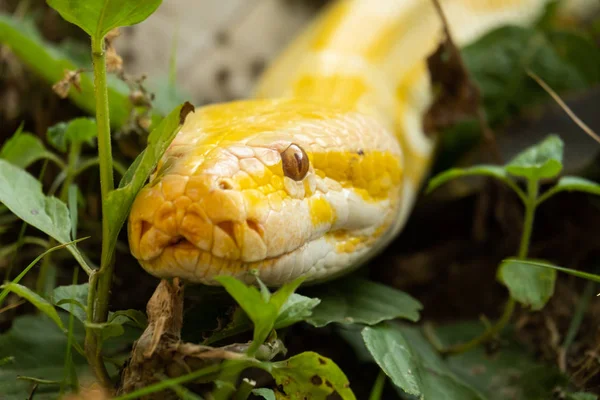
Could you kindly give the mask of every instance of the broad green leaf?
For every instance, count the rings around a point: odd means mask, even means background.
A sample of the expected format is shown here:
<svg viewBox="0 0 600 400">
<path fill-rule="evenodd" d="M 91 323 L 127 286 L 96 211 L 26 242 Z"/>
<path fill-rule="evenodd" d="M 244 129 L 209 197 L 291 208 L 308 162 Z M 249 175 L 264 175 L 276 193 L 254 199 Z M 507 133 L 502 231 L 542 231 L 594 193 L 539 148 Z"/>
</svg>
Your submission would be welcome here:
<svg viewBox="0 0 600 400">
<path fill-rule="evenodd" d="M 54 154 L 47 150 L 41 140 L 36 136 L 30 133 L 18 131 L 6 141 L 0 150 L 0 159 L 4 159 L 14 165 L 24 169 L 40 159 L 48 159 L 53 161 L 60 166 L 64 163 Z"/>
<path fill-rule="evenodd" d="M 7 15 L 0 14 L 0 43 L 7 46 L 19 59 L 27 65 L 32 72 L 46 80 L 49 86 L 63 79 L 65 70 L 76 70 L 80 68 L 91 68 L 91 62 L 84 64 L 73 60 L 69 55 L 52 43 L 44 40 L 37 30 L 35 23 L 32 19 L 20 20 Z M 116 128 L 120 128 L 128 121 L 133 108 L 128 96 L 129 90 L 127 84 L 117 79 L 109 79 L 108 86 L 108 91 L 111 125 Z M 95 101 L 93 81 L 90 74 L 82 73 L 80 82 L 81 92 L 72 88 L 68 94 L 71 101 L 79 107 L 92 115 L 95 111 Z M 150 109 L 153 121 L 158 120 L 162 115 L 154 109 Z M 89 54 L 89 49 L 85 52 Z"/>
<path fill-rule="evenodd" d="M 67 336 L 49 319 L 44 315 L 24 315 L 15 319 L 10 329 L 0 336 L 0 359 L 7 359 L 11 360 L 0 367 L 0 391 L 2 400 L 21 400 L 29 398 L 34 383 L 18 378 L 24 376 L 53 381 L 61 381 L 64 376 L 65 350 L 67 345 Z M 40 385 L 33 397 L 36 400 L 57 400 L 60 387 L 59 385 Z M 91 376 L 86 359 L 75 351 L 72 355 L 73 363 L 80 378 L 89 379 Z M 73 337 L 76 342 L 83 343 L 84 333 L 82 328 L 74 330 Z M 62 323 L 66 323 L 65 317 Z"/>
<path fill-rule="evenodd" d="M 570 275 L 576 276 L 581 278 L 600 283 L 600 275 L 598 275 L 577 270 L 562 267 L 558 266 L 545 262 L 531 259 L 527 260 L 523 259 L 510 258 L 505 260 L 501 263 L 501 267 L 505 264 L 519 263 L 521 264 L 535 267 L 546 268 L 566 273 Z"/>
<path fill-rule="evenodd" d="M 284 392 L 288 395 L 291 400 L 318 399 L 324 399 L 335 392 L 344 400 L 356 399 L 355 398 L 347 378 L 343 372 L 332 360 L 313 352 L 304 352 L 281 362 L 269 363 L 268 369 L 278 385 L 282 386 Z"/>
<path fill-rule="evenodd" d="M 78 26 L 92 37 L 98 40 L 102 39 L 110 30 L 119 27 L 134 25 L 140 23 L 153 13 L 158 7 L 163 0 L 47 0 L 48 5 L 55 9 L 66 20 Z"/>
<path fill-rule="evenodd" d="M 564 191 L 570 192 L 575 191 L 583 192 L 595 195 L 600 195 L 600 186 L 598 183 L 582 178 L 571 176 L 563 176 L 556 184 L 539 198 L 538 203 L 539 204 L 551 197 L 555 194 Z"/>
<path fill-rule="evenodd" d="M 83 283 L 85 284 L 59 286 L 54 289 L 51 295 L 51 299 L 54 304 L 68 312 L 73 312 L 74 316 L 82 322 L 86 322 L 87 316 L 86 307 L 89 288 L 89 283 Z M 72 304 L 74 307 L 70 308 Z"/>
<path fill-rule="evenodd" d="M 60 329 L 64 330 L 65 328 L 56 310 L 52 304 L 42 297 L 28 288 L 19 284 L 11 283 L 4 284 L 1 288 L 5 288 L 14 293 L 22 297 L 28 301 L 38 309 L 48 316 Z"/>
<path fill-rule="evenodd" d="M 126 332 L 126 327 L 129 326 L 135 328 L 134 331 L 141 332 L 147 325 L 147 320 L 145 314 L 137 310 L 121 310 L 109 313 L 108 321 L 105 323 L 90 323 L 84 320 L 84 325 L 89 328 L 101 331 L 103 342 L 109 339 L 123 336 Z"/>
<path fill-rule="evenodd" d="M 113 312 L 109 314 L 108 322 L 110 323 L 129 324 L 141 329 L 145 329 L 148 323 L 146 314 L 138 310 L 132 309 L 126 310 L 120 310 Z"/>
<path fill-rule="evenodd" d="M 280 309 L 279 314 L 274 325 L 273 329 L 281 329 L 305 320 L 312 314 L 312 310 L 320 303 L 320 299 L 309 298 L 292 292 L 291 295 Z M 230 323 L 222 329 L 214 332 L 209 337 L 204 340 L 204 344 L 210 344 L 235 335 L 248 331 L 252 329 L 252 323 L 243 311 L 235 311 Z"/>
<path fill-rule="evenodd" d="M 291 295 L 280 309 L 279 314 L 275 323 L 274 328 L 279 329 L 286 327 L 305 320 L 311 316 L 314 308 L 322 301 L 317 298 L 312 298 L 303 296 L 293 292 Z"/>
<path fill-rule="evenodd" d="M 535 311 L 542 309 L 554 293 L 556 274 L 555 270 L 524 263 L 516 259 L 503 262 L 498 270 L 498 278 L 509 290 L 511 296 L 523 305 L 529 306 Z"/>
<path fill-rule="evenodd" d="M 321 302 L 313 311 L 312 315 L 307 318 L 307 322 L 316 327 L 321 327 L 334 322 L 342 324 L 352 324 L 357 323 L 361 324 L 374 325 L 382 321 L 397 318 L 403 318 L 415 322 L 420 318 L 419 312 L 422 308 L 421 304 L 406 293 L 378 283 L 352 277 L 335 281 L 328 285 L 321 286 L 307 292 L 311 297 L 320 298 Z"/>
<path fill-rule="evenodd" d="M 50 127 L 47 132 L 47 136 L 48 142 L 54 146 L 58 151 L 67 152 L 69 144 L 81 144 L 86 143 L 93 147 L 93 140 L 97 135 L 97 127 L 95 119 L 81 117 L 68 121 L 70 122 L 61 122 Z"/>
<path fill-rule="evenodd" d="M 109 229 L 111 233 L 111 242 L 110 247 L 114 248 L 117 236 L 123 225 L 129 213 L 135 197 L 146 181 L 157 164 L 159 160 L 173 140 L 184 122 L 187 115 L 195 109 L 191 104 L 186 102 L 176 108 L 164 119 L 160 123 L 150 134 L 148 138 L 148 146 L 136 159 L 123 178 L 119 188 L 110 192 L 107 199 L 107 209 L 111 211 L 108 216 L 109 224 Z"/>
<path fill-rule="evenodd" d="M 0 201 L 14 214 L 25 222 L 52 237 L 59 242 L 63 244 L 70 242 L 71 223 L 68 210 L 65 204 L 55 197 L 43 195 L 41 184 L 26 171 L 11 164 L 4 160 L 0 160 Z M 90 269 L 85 260 L 77 248 L 73 246 L 66 247 L 84 268 Z"/>
<path fill-rule="evenodd" d="M 266 388 L 258 388 L 252 390 L 252 394 L 259 396 L 262 398 L 266 400 L 276 400 L 276 396 L 273 390 Z"/>
<path fill-rule="evenodd" d="M 247 286 L 242 282 L 235 278 L 227 276 L 221 276 L 215 278 L 236 301 L 252 321 L 254 325 L 254 332 L 253 343 L 257 346 L 263 343 L 267 338 L 274 326 L 275 321 L 277 318 L 278 310 L 274 304 L 265 302 L 259 290 L 252 286 Z"/>
<path fill-rule="evenodd" d="M 598 82 L 600 67 L 600 56 L 597 51 L 597 47 L 592 40 L 574 32 L 543 32 L 533 27 L 505 26 L 488 33 L 461 51 L 467 68 L 482 92 L 486 114 L 492 124 L 501 122 L 525 107 L 548 101 L 548 95 L 531 79 L 527 76 L 527 70 L 533 71 L 558 92 L 578 90 L 587 88 Z"/>
<path fill-rule="evenodd" d="M 491 165 L 480 165 L 468 168 L 453 168 L 443 172 L 433 177 L 429 182 L 426 191 L 428 193 L 451 180 L 461 177 L 474 176 L 488 176 L 503 182 L 514 190 L 520 197 L 525 198 L 521 190 L 509 176 L 503 167 Z"/>
<path fill-rule="evenodd" d="M 503 338 L 501 349 L 492 354 L 483 346 L 471 350 L 465 353 L 448 357 L 445 362 L 454 373 L 462 378 L 465 382 L 483 393 L 488 400 L 505 400 L 509 398 L 513 400 L 552 399 L 555 387 L 568 384 L 568 378 L 560 373 L 557 367 L 551 363 L 543 364 L 536 359 L 536 355 L 529 349 L 513 340 L 508 336 Z M 454 323 L 436 328 L 435 334 L 445 347 L 468 341 L 482 333 L 485 327 L 480 321 L 468 321 L 459 323 Z M 418 332 L 413 334 L 423 337 Z"/>
<path fill-rule="evenodd" d="M 534 180 L 546 179 L 556 177 L 562 169 L 563 149 L 564 145 L 561 139 L 556 135 L 549 135 L 545 140 L 525 150 L 510 161 L 505 167 L 507 172 L 512 175 Z"/>
<path fill-rule="evenodd" d="M 379 366 L 403 392 L 415 395 L 424 400 L 434 399 L 457 400 L 484 400 L 482 394 L 455 375 L 439 356 L 418 333 L 386 322 L 372 327 L 365 327 L 362 332 L 364 343 Z"/>
<path fill-rule="evenodd" d="M 54 289 L 51 296 L 52 302 L 57 306 L 68 312 L 73 314 L 79 321 L 86 323 L 87 319 L 87 313 L 86 306 L 89 288 L 89 283 L 60 286 Z M 123 325 L 128 325 L 142 330 L 146 328 L 147 324 L 147 318 L 145 314 L 138 310 L 131 309 L 127 310 L 120 310 L 113 312 L 109 312 L 107 323 L 101 325 L 99 324 L 91 325 L 95 329 L 103 330 L 104 337 L 107 338 L 122 335 L 124 330 Z"/>
<path fill-rule="evenodd" d="M 391 326 L 386 324 L 373 327 L 366 327 L 362 332 L 363 339 L 366 346 L 379 366 L 392 381 L 396 385 L 404 390 L 406 393 L 418 396 L 422 394 L 422 389 L 423 384 L 419 372 L 419 366 L 418 361 L 411 351 L 410 346 L 400 331 Z"/>
</svg>

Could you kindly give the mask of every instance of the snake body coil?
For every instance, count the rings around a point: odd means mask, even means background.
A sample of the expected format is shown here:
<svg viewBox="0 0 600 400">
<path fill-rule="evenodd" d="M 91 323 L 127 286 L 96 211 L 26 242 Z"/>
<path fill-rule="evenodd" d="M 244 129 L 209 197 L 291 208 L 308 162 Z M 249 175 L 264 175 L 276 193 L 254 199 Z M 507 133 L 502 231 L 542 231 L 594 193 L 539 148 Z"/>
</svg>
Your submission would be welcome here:
<svg viewBox="0 0 600 400">
<path fill-rule="evenodd" d="M 327 280 L 358 267 L 387 245 L 401 231 L 432 158 L 435 143 L 423 133 L 422 119 L 433 99 L 426 61 L 443 39 L 441 22 L 430 0 L 343 0 L 332 3 L 295 41 L 267 71 L 257 89 L 255 99 L 205 106 L 191 113 L 146 186 L 138 195 L 130 213 L 128 230 L 131 251 L 147 271 L 158 277 L 180 277 L 188 281 L 214 284 L 217 275 L 233 275 L 250 282 L 248 271 L 255 268 L 266 285 L 277 286 L 303 275 L 310 281 Z M 462 47 L 493 29 L 506 24 L 529 25 L 543 13 L 547 0 L 449 0 L 441 1 L 455 42 Z"/>
</svg>

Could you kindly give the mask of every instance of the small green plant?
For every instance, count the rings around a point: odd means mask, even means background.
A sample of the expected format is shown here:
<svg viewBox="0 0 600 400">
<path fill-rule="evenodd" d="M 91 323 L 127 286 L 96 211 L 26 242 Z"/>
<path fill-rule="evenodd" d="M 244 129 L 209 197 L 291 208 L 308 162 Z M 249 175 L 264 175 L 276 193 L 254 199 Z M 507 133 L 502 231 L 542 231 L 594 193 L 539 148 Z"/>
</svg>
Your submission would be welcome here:
<svg viewBox="0 0 600 400">
<path fill-rule="evenodd" d="M 427 190 L 429 192 L 455 178 L 470 176 L 486 176 L 494 178 L 504 183 L 516 193 L 524 205 L 524 220 L 519 249 L 516 258 L 503 261 L 497 271 L 498 280 L 508 288 L 510 295 L 502 315 L 495 325 L 490 326 L 483 334 L 466 343 L 440 350 L 445 353 L 460 353 L 470 350 L 495 336 L 504 328 L 509 321 L 517 302 L 534 310 L 541 310 L 553 295 L 556 276 L 556 269 L 541 267 L 527 260 L 533 227 L 536 208 L 557 193 L 565 191 L 577 191 L 600 195 L 600 185 L 582 178 L 567 176 L 560 178 L 557 183 L 543 194 L 539 193 L 540 182 L 556 178 L 562 170 L 563 142 L 557 135 L 550 135 L 543 141 L 525 150 L 503 166 L 481 165 L 463 169 L 457 168 L 442 172 L 430 180 Z M 525 191 L 519 186 L 520 181 L 524 181 Z"/>
</svg>

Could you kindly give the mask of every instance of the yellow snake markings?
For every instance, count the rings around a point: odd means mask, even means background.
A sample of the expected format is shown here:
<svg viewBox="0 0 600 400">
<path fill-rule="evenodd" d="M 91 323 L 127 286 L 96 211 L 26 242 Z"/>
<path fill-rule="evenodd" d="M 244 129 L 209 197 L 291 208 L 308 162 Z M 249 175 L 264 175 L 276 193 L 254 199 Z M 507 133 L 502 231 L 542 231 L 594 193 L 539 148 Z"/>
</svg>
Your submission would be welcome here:
<svg viewBox="0 0 600 400">
<path fill-rule="evenodd" d="M 422 119 L 434 99 L 426 61 L 442 40 L 440 20 L 429 0 L 337 0 L 327 7 L 270 66 L 257 86 L 254 99 L 200 107 L 188 117 L 145 188 L 138 195 L 130 213 L 128 228 L 131 251 L 145 269 L 159 277 L 180 277 L 191 282 L 215 284 L 214 277 L 225 274 L 252 281 L 247 271 L 256 268 L 265 284 L 277 286 L 303 275 L 312 282 L 330 279 L 352 270 L 369 259 L 400 233 L 431 163 L 436 142 L 423 133 Z M 442 3 L 456 43 L 462 47 L 495 28 L 506 24 L 531 25 L 544 11 L 547 0 L 447 0 Z"/>
</svg>

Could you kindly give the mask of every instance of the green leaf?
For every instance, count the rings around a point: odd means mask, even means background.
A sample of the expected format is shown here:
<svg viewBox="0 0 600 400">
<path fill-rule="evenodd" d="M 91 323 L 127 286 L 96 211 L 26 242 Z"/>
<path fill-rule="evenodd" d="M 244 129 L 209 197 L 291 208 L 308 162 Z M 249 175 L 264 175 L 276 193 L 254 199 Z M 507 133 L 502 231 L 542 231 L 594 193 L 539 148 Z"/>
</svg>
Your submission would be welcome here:
<svg viewBox="0 0 600 400">
<path fill-rule="evenodd" d="M 406 393 L 417 396 L 421 399 L 470 400 L 481 400 L 485 399 L 480 393 L 454 374 L 438 355 L 418 333 L 408 329 L 392 325 L 386 322 L 372 327 L 365 327 L 362 332 L 364 343 L 379 366 L 390 378 L 394 384 Z"/>
<path fill-rule="evenodd" d="M 431 179 L 428 184 L 426 191 L 428 193 L 451 180 L 459 177 L 474 176 L 487 176 L 495 178 L 503 182 L 513 189 L 519 196 L 524 197 L 521 191 L 515 183 L 508 175 L 506 170 L 502 167 L 491 165 L 481 165 L 468 168 L 455 168 L 442 172 Z"/>
<path fill-rule="evenodd" d="M 505 260 L 501 263 L 501 267 L 505 264 L 518 263 L 531 266 L 551 269 L 565 273 L 592 281 L 600 283 L 600 275 L 598 275 L 577 270 L 562 267 L 558 266 L 545 262 L 531 259 L 527 260 L 523 259 L 510 258 Z"/>
<path fill-rule="evenodd" d="M 467 68 L 482 91 L 486 114 L 493 125 L 505 120 L 527 106 L 534 105 L 543 101 L 548 101 L 548 95 L 531 79 L 527 76 L 527 70 L 533 71 L 559 93 L 588 88 L 598 82 L 600 67 L 600 55 L 593 40 L 573 32 L 543 32 L 533 27 L 505 26 L 488 33 L 461 51 Z"/>
<path fill-rule="evenodd" d="M 254 325 L 254 331 L 253 344 L 257 347 L 265 341 L 273 328 L 278 314 L 278 310 L 275 304 L 265 302 L 260 291 L 252 286 L 247 286 L 242 282 L 235 278 L 227 276 L 221 276 L 215 278 L 236 301 L 252 321 Z"/>
<path fill-rule="evenodd" d="M 560 373 L 559 369 L 550 363 L 543 364 L 537 361 L 536 356 L 531 350 L 513 340 L 508 335 L 502 339 L 502 348 L 492 354 L 483 345 L 462 354 L 448 357 L 446 363 L 453 373 L 462 378 L 464 382 L 483 393 L 488 400 L 505 400 L 509 398 L 515 400 L 550 399 L 554 397 L 554 389 L 559 386 L 568 384 L 568 378 Z M 435 334 L 445 347 L 458 343 L 463 343 L 479 335 L 485 328 L 480 321 L 466 321 L 459 323 L 454 323 L 437 328 Z M 415 335 L 423 336 L 414 331 Z"/>
<path fill-rule="evenodd" d="M 47 0 L 48 5 L 55 9 L 66 20 L 78 26 L 92 37 L 99 40 L 103 38 L 110 30 L 119 27 L 134 25 L 143 21 L 155 11 L 162 2 L 162 0 Z"/>
<path fill-rule="evenodd" d="M 70 242 L 71 223 L 67 206 L 57 198 L 43 195 L 41 184 L 26 171 L 11 164 L 4 160 L 0 160 L 0 201 L 14 214 L 28 224 L 38 229 L 63 244 Z M 84 268 L 90 269 L 85 260 L 77 248 L 73 246 L 66 247 Z"/>
<path fill-rule="evenodd" d="M 146 181 L 157 164 L 159 160 L 173 140 L 184 122 L 187 115 L 195 109 L 191 104 L 186 102 L 176 108 L 164 119 L 160 123 L 149 135 L 147 148 L 138 156 L 121 181 L 119 188 L 110 192 L 107 199 L 107 209 L 111 211 L 108 216 L 112 242 L 109 247 L 113 248 L 116 242 L 117 236 L 123 225 L 129 213 L 135 197 Z"/>
<path fill-rule="evenodd" d="M 423 308 L 419 302 L 404 292 L 367 280 L 352 277 L 335 281 L 328 285 L 319 287 L 307 292 L 313 297 L 320 298 L 321 302 L 313 311 L 312 316 L 307 318 L 307 322 L 316 327 L 321 327 L 334 322 L 342 324 L 361 324 L 374 325 L 382 321 L 397 318 L 403 318 L 415 322 L 420 318 L 419 311 Z"/>
<path fill-rule="evenodd" d="M 600 186 L 598 183 L 582 178 L 570 176 L 563 176 L 554 186 L 541 196 L 539 198 L 537 204 L 540 204 L 557 193 L 564 191 L 570 192 L 575 191 L 583 192 L 595 195 L 600 195 Z"/>
<path fill-rule="evenodd" d="M 320 299 L 309 298 L 292 292 L 291 295 L 280 309 L 279 314 L 274 324 L 274 329 L 281 329 L 305 320 L 312 314 L 312 310 L 320 303 Z M 204 344 L 210 344 L 235 335 L 251 330 L 252 326 L 251 322 L 243 311 L 235 311 L 230 323 L 222 329 L 212 333 L 213 334 L 204 340 Z"/>
<path fill-rule="evenodd" d="M 61 122 L 50 127 L 47 132 L 47 136 L 48 142 L 54 146 L 58 151 L 66 152 L 69 144 L 81 144 L 86 143 L 93 147 L 93 140 L 97 135 L 97 127 L 95 119 L 81 117 L 68 121 L 70 122 Z"/>
<path fill-rule="evenodd" d="M 512 175 L 534 180 L 546 179 L 555 177 L 560 173 L 562 169 L 563 149 L 564 145 L 562 140 L 556 135 L 549 135 L 545 140 L 527 149 L 519 154 L 505 166 L 507 172 Z"/>
<path fill-rule="evenodd" d="M 356 399 L 355 398 L 347 378 L 343 372 L 333 361 L 314 352 L 304 352 L 281 362 L 269 363 L 268 369 L 278 385 L 281 385 L 284 391 L 291 400 L 318 399 L 323 399 L 336 392 L 342 400 Z"/>
<path fill-rule="evenodd" d="M 86 306 L 89 288 L 89 282 L 83 284 L 59 286 L 53 290 L 51 298 L 53 303 L 57 306 L 70 313 L 72 312 L 75 317 L 84 324 L 87 320 L 87 311 Z M 128 325 L 142 330 L 146 328 L 147 324 L 147 318 L 145 314 L 138 310 L 131 309 L 127 310 L 119 310 L 114 312 L 110 312 L 106 323 L 102 324 L 92 324 L 89 326 L 102 331 L 105 339 L 122 335 L 124 331 L 123 325 Z"/>
<path fill-rule="evenodd" d="M 270 389 L 266 388 L 258 388 L 252 390 L 252 394 L 259 396 L 266 400 L 276 400 L 276 397 L 274 391 Z"/>
<path fill-rule="evenodd" d="M 32 134 L 24 132 L 19 129 L 15 134 L 6 141 L 0 150 L 0 159 L 4 159 L 14 165 L 24 169 L 40 159 L 49 159 L 60 165 L 64 164 L 56 155 L 48 151 L 40 139 L 36 136 Z"/>
<path fill-rule="evenodd" d="M 73 312 L 73 315 L 82 322 L 85 322 L 87 318 L 87 312 L 86 307 L 89 288 L 89 283 L 83 283 L 85 284 L 59 286 L 54 289 L 51 295 L 51 299 L 54 304 L 59 307 L 70 313 Z M 75 306 L 71 309 L 71 304 Z"/>
<path fill-rule="evenodd" d="M 56 310 L 52 304 L 42 297 L 28 288 L 19 284 L 16 284 L 11 282 L 4 285 L 2 285 L 3 290 L 5 288 L 14 293 L 22 297 L 28 301 L 54 321 L 60 329 L 64 330 L 65 328 Z"/>
<path fill-rule="evenodd" d="M 502 262 L 498 270 L 498 278 L 509 290 L 511 296 L 523 305 L 529 306 L 536 311 L 542 309 L 554 293 L 556 274 L 556 270 L 541 267 L 523 262 L 517 259 Z"/>
<path fill-rule="evenodd" d="M 138 310 L 133 309 L 121 310 L 109 313 L 108 323 L 128 324 L 136 327 L 140 329 L 145 329 L 148 323 L 146 314 Z"/>
<path fill-rule="evenodd" d="M 70 219 L 66 205 L 56 198 L 45 196 L 42 192 L 41 184 L 27 172 L 3 160 L 0 160 L 0 202 L 6 205 L 8 209 L 21 219 L 62 243 L 70 241 Z"/>
<path fill-rule="evenodd" d="M 34 384 L 29 381 L 19 379 L 20 375 L 52 381 L 61 381 L 64 376 L 65 350 L 67 343 L 67 337 L 53 322 L 43 315 L 24 315 L 15 319 L 10 329 L 0 336 L 0 359 L 10 359 L 10 361 L 0 367 L 0 392 L 3 400 L 21 400 L 29 398 Z M 58 398 L 60 385 L 45 385 L 39 387 L 33 398 L 37 400 L 52 400 Z M 83 376 L 90 373 L 87 362 L 83 356 L 74 351 L 72 358 L 74 366 L 78 373 Z M 76 342 L 83 343 L 84 333 L 82 329 L 75 329 L 72 336 Z"/>
<path fill-rule="evenodd" d="M 289 298 L 305 279 L 305 277 L 299 277 L 293 281 L 286 283 L 280 287 L 277 291 L 270 296 L 268 302 L 272 304 L 276 307 L 278 314 L 283 306 L 287 303 Z"/>
<path fill-rule="evenodd" d="M 308 319 L 312 314 L 314 309 L 321 301 L 320 299 L 307 297 L 294 293 L 293 293 L 279 310 L 279 314 L 275 323 L 274 328 L 279 329 L 290 326 L 298 322 Z"/>
</svg>

